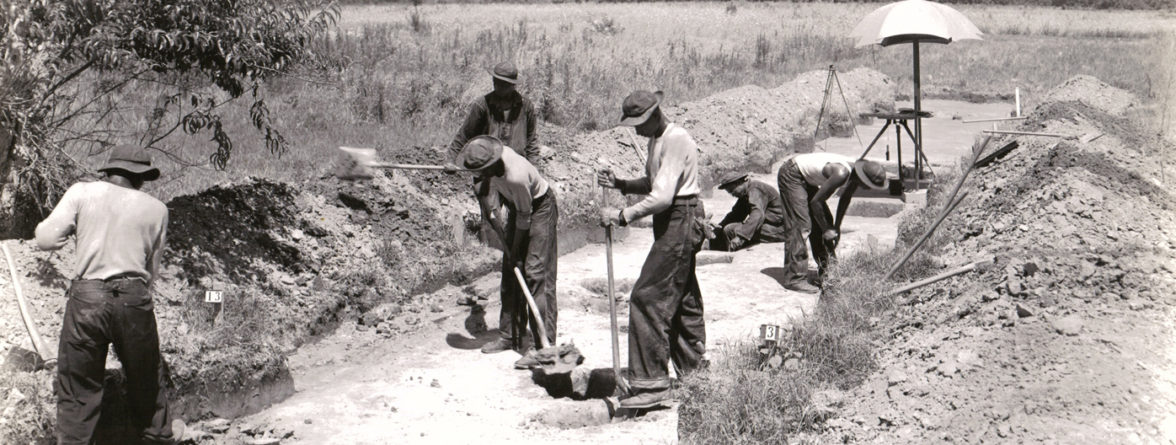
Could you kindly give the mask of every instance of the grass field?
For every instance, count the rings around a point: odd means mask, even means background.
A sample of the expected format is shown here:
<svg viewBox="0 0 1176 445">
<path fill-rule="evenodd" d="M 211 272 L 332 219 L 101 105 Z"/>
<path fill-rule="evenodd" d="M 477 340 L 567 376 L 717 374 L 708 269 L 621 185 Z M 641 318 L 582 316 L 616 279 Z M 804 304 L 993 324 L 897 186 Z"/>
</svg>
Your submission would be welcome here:
<svg viewBox="0 0 1176 445">
<path fill-rule="evenodd" d="M 911 95 L 911 46 L 855 48 L 845 35 L 876 4 L 778 3 L 645 3 L 637 4 L 588 4 L 398 5 L 346 7 L 333 34 L 316 42 L 316 52 L 326 60 L 326 70 L 286 77 L 266 84 L 269 106 L 292 142 L 292 151 L 279 160 L 270 155 L 247 126 L 247 103 L 228 110 L 226 117 L 238 148 L 227 172 L 217 172 L 206 165 L 212 146 L 205 136 L 173 138 L 159 147 L 175 154 L 168 167 L 170 176 L 155 187 L 166 198 L 248 174 L 293 180 L 323 173 L 330 165 L 322 161 L 339 145 L 430 148 L 448 143 L 464 114 L 468 102 L 491 88 L 485 69 L 500 60 L 513 60 L 523 73 L 522 90 L 535 102 L 546 122 L 586 132 L 611 125 L 623 95 L 635 88 L 663 89 L 675 105 L 745 84 L 776 86 L 799 73 L 834 65 L 843 70 L 865 66 L 890 75 L 899 98 Z M 1172 74 L 1160 53 L 1173 51 L 1176 16 L 1173 12 L 1099 11 L 960 5 L 960 9 L 986 33 L 984 41 L 960 41 L 949 45 L 922 45 L 922 82 L 925 97 L 969 98 L 977 101 L 1008 97 L 1019 87 L 1026 102 L 1075 74 L 1089 74 L 1150 99 L 1170 96 Z M 149 87 L 126 93 L 125 100 L 147 104 L 154 98 Z"/>
</svg>

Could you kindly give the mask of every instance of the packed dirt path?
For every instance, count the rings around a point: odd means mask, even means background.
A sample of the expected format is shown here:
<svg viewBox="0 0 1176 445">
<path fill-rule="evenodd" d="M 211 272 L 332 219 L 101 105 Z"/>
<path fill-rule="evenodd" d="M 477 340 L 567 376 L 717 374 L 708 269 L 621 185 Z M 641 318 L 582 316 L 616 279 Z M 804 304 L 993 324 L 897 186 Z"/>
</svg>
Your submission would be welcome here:
<svg viewBox="0 0 1176 445">
<path fill-rule="evenodd" d="M 498 314 L 496 273 L 479 278 L 473 286 L 490 291 L 484 307 L 456 306 L 454 301 L 437 301 L 446 308 L 413 334 L 389 339 L 349 322 L 318 343 L 304 346 L 291 360 L 297 394 L 258 414 L 235 421 L 228 437 L 253 432 L 257 437 L 286 436 L 282 443 L 330 444 L 437 443 L 604 443 L 677 443 L 677 410 L 654 411 L 624 422 L 611 423 L 603 399 L 573 400 L 561 394 L 558 399 L 535 382 L 531 372 L 512 369 L 518 353 L 481 354 L 478 348 L 496 334 L 482 330 L 487 323 L 493 329 Z M 783 257 L 783 244 L 761 244 L 736 253 L 702 252 L 697 270 L 706 308 L 709 353 L 721 355 L 729 344 L 752 341 L 762 323 L 783 324 L 814 307 L 818 296 L 784 290 L 778 281 Z M 603 244 L 591 244 L 559 258 L 559 342 L 573 342 L 585 356 L 584 369 L 610 369 L 611 363 L 607 299 L 597 292 L 604 288 L 606 262 Z M 624 301 L 652 242 L 651 229 L 633 227 L 624 239 L 614 244 L 615 273 L 619 295 Z M 894 243 L 896 219 L 849 217 L 841 252 L 848 253 L 872 243 L 885 248 Z M 734 202 L 722 192 L 703 204 L 717 221 Z M 622 301 L 620 314 L 622 367 L 627 361 L 626 342 L 627 302 Z M 453 295 L 444 289 L 434 295 Z"/>
</svg>

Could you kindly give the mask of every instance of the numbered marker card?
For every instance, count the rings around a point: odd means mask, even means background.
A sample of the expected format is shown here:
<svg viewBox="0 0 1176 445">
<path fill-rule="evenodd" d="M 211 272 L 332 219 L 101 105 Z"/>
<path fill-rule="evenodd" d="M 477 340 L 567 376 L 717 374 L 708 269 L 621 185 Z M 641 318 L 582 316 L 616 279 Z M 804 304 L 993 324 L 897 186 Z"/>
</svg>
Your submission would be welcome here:
<svg viewBox="0 0 1176 445">
<path fill-rule="evenodd" d="M 780 328 L 776 325 L 772 325 L 764 324 L 760 326 L 761 335 L 761 339 L 766 343 L 774 343 L 778 342 L 780 333 Z"/>
<path fill-rule="evenodd" d="M 208 304 L 213 304 L 215 308 L 215 314 L 213 322 L 214 326 L 219 324 L 221 320 L 223 311 L 223 306 L 224 292 L 219 290 L 206 290 L 204 301 Z"/>
</svg>

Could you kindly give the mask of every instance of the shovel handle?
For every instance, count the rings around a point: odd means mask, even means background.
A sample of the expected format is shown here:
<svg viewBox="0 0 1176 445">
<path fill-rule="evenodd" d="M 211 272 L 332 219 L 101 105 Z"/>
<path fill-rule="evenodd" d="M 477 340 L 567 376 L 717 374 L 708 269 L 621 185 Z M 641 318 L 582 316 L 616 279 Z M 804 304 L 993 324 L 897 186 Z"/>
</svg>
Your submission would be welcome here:
<svg viewBox="0 0 1176 445">
<path fill-rule="evenodd" d="M 545 349 L 551 346 L 548 342 L 543 319 L 532 295 L 519 268 L 514 267 L 513 271 L 517 279 L 532 313 L 536 321 L 536 329 L 539 335 L 541 348 Z"/>
<path fill-rule="evenodd" d="M 623 378 L 620 373 L 619 341 L 617 313 L 614 282 L 614 270 L 612 250 L 613 239 L 612 238 L 612 226 L 605 226 L 605 235 L 607 270 L 607 286 L 610 314 L 610 332 L 612 352 L 612 361 L 615 381 L 623 394 L 629 394 L 629 387 Z M 602 187 L 602 207 L 607 207 L 607 188 Z"/>
<path fill-rule="evenodd" d="M 14 290 L 18 303 L 18 307 L 35 352 L 43 363 L 49 359 L 46 358 L 47 350 L 39 334 L 27 306 L 18 277 L 17 270 L 9 249 L 6 243 L 0 243 L 5 258 L 8 264 Z"/>
</svg>

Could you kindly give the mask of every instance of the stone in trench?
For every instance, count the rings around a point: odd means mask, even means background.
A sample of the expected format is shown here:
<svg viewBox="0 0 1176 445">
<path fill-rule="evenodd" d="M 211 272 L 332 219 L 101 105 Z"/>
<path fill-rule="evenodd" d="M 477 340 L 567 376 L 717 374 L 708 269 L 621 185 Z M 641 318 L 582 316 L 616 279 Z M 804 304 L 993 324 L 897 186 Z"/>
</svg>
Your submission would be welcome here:
<svg viewBox="0 0 1176 445">
<path fill-rule="evenodd" d="M 216 418 L 209 421 L 204 425 L 208 430 L 214 433 L 221 434 L 227 431 L 230 427 L 230 423 L 228 420 L 221 418 Z"/>
<path fill-rule="evenodd" d="M 1016 305 L 1016 312 L 1019 318 L 1024 318 L 1033 316 L 1033 314 L 1024 304 L 1018 303 Z"/>
<path fill-rule="evenodd" d="M 888 386 L 894 386 L 907 381 L 907 375 L 901 370 L 896 369 L 890 371 L 887 375 L 887 380 Z"/>
<path fill-rule="evenodd" d="M 1051 320 L 1051 327 L 1060 334 L 1068 336 L 1077 336 L 1081 331 L 1083 326 L 1083 322 L 1081 318 L 1077 316 L 1072 315 L 1062 318 Z"/>
</svg>

